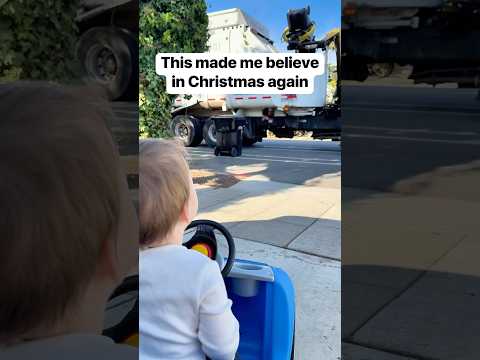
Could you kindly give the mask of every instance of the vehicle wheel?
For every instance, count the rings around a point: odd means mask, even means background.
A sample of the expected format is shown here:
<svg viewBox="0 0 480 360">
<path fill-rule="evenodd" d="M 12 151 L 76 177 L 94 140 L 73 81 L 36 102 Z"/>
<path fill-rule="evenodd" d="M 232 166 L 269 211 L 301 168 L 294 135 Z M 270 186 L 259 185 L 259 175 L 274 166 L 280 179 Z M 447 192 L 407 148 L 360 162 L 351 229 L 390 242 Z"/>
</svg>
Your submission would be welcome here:
<svg viewBox="0 0 480 360">
<path fill-rule="evenodd" d="M 205 121 L 205 123 L 203 127 L 203 137 L 205 141 L 208 146 L 212 147 L 216 146 L 216 132 L 214 120 L 210 118 Z"/>
<path fill-rule="evenodd" d="M 232 147 L 231 152 L 231 156 L 233 157 L 237 157 L 238 155 L 238 151 L 236 147 Z"/>
<path fill-rule="evenodd" d="M 182 141 L 185 146 L 190 147 L 194 147 L 199 145 L 202 141 L 201 124 L 199 120 L 192 116 L 186 115 L 176 115 L 172 120 L 170 125 L 170 129 L 171 133 L 174 137 L 178 138 Z"/>
<path fill-rule="evenodd" d="M 111 27 L 95 27 L 85 32 L 81 37 L 76 48 L 76 54 L 88 78 L 105 89 L 110 100 L 116 100 L 121 98 L 128 99 L 136 98 L 138 91 L 138 45 L 136 39 L 125 30 Z"/>
<path fill-rule="evenodd" d="M 369 71 L 376 76 L 381 78 L 385 78 L 389 76 L 393 73 L 394 68 L 394 64 L 392 63 L 372 63 L 374 64 L 369 64 Z"/>
<path fill-rule="evenodd" d="M 254 139 L 250 138 L 244 136 L 243 139 L 243 146 L 253 146 L 257 141 L 257 140 L 255 137 Z"/>
<path fill-rule="evenodd" d="M 216 146 L 214 150 L 214 155 L 217 156 L 219 156 L 220 152 L 220 151 Z"/>
</svg>

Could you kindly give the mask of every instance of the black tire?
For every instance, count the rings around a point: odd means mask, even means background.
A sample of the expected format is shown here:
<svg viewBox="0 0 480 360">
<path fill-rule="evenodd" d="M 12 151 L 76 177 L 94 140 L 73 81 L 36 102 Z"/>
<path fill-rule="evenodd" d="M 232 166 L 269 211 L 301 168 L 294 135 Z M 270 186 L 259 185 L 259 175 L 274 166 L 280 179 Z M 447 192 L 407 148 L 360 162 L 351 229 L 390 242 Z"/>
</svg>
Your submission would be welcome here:
<svg viewBox="0 0 480 360">
<path fill-rule="evenodd" d="M 170 129 L 172 136 L 178 138 L 182 141 L 185 146 L 189 147 L 193 147 L 198 146 L 203 140 L 202 136 L 201 125 L 201 121 L 192 116 L 186 115 L 176 115 L 172 120 L 170 124 Z"/>
<path fill-rule="evenodd" d="M 137 98 L 138 90 L 138 79 L 139 75 L 138 66 L 138 44 L 136 40 L 128 31 L 113 27 L 96 27 L 88 30 L 81 36 L 76 48 L 76 54 L 88 79 L 89 79 L 106 90 L 107 95 L 110 100 L 126 99 L 131 100 Z"/>
<path fill-rule="evenodd" d="M 203 127 L 203 138 L 208 146 L 211 147 L 215 147 L 216 145 L 216 140 L 215 136 L 214 136 L 216 132 L 215 129 L 215 125 L 214 120 L 210 118 L 205 121 L 205 123 Z"/>
<path fill-rule="evenodd" d="M 220 151 L 216 146 L 214 150 L 214 155 L 217 156 L 219 156 L 220 152 Z"/>
<path fill-rule="evenodd" d="M 245 135 L 243 138 L 243 146 L 252 146 L 258 141 L 255 137 L 254 139 L 246 137 Z"/>
<path fill-rule="evenodd" d="M 230 153 L 232 157 L 237 157 L 238 155 L 238 151 L 236 147 L 232 147 Z"/>
</svg>

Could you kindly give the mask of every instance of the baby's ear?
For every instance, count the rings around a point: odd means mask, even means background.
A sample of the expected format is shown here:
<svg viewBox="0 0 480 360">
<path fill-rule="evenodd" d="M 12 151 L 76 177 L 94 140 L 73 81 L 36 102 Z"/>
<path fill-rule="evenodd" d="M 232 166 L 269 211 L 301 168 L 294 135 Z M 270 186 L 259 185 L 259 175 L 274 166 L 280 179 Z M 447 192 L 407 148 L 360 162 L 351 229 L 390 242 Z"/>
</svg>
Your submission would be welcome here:
<svg viewBox="0 0 480 360">
<path fill-rule="evenodd" d="M 97 264 L 96 275 L 100 278 L 106 279 L 110 279 L 115 281 L 118 275 L 115 246 L 111 234 L 108 238 L 103 241 L 101 246 L 100 253 Z"/>
<path fill-rule="evenodd" d="M 190 216 L 190 212 L 189 203 L 190 202 L 186 201 L 183 206 L 180 213 L 179 222 L 180 222 L 188 224 L 191 222 Z"/>
</svg>

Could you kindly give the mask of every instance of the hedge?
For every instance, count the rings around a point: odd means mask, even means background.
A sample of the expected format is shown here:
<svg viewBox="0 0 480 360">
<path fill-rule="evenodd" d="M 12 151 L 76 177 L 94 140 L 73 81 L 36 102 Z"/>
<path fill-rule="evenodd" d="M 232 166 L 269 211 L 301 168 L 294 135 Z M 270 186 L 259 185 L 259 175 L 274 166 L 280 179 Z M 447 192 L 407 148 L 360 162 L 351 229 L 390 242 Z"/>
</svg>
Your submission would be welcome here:
<svg viewBox="0 0 480 360">
<path fill-rule="evenodd" d="M 179 53 L 198 52 L 203 52 L 207 49 L 208 29 L 207 5 L 204 0 L 152 0 L 140 2 L 140 23 L 139 46 L 140 70 L 139 108 L 140 116 L 140 137 L 169 137 L 168 125 L 170 120 L 170 110 L 174 95 L 166 94 L 165 79 L 155 74 L 155 54 L 163 52 L 175 52 Z"/>
<path fill-rule="evenodd" d="M 77 27 L 75 23 L 75 18 L 78 5 L 78 1 L 60 1 L 56 0 L 30 1 L 0 0 L 0 81 L 11 81 L 28 79 L 35 80 L 51 80 L 60 81 L 73 78 L 75 71 L 75 62 L 74 47 L 77 40 Z"/>
</svg>

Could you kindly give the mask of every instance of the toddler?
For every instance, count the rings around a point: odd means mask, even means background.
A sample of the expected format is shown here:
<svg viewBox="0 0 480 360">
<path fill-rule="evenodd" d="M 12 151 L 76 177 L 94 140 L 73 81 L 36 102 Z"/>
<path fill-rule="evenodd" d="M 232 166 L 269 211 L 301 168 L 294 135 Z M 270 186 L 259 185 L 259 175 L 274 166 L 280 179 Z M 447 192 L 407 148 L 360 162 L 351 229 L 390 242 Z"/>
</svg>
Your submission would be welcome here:
<svg viewBox="0 0 480 360">
<path fill-rule="evenodd" d="M 234 360 L 239 341 L 239 325 L 231 310 L 232 301 L 227 298 L 225 286 L 218 264 L 204 255 L 182 246 L 183 235 L 186 227 L 196 215 L 198 207 L 198 201 L 182 146 L 175 141 L 159 140 L 148 140 L 140 142 L 140 187 L 139 191 L 140 215 L 140 360 L 160 359 L 203 360 L 208 357 L 214 360 Z"/>
</svg>

